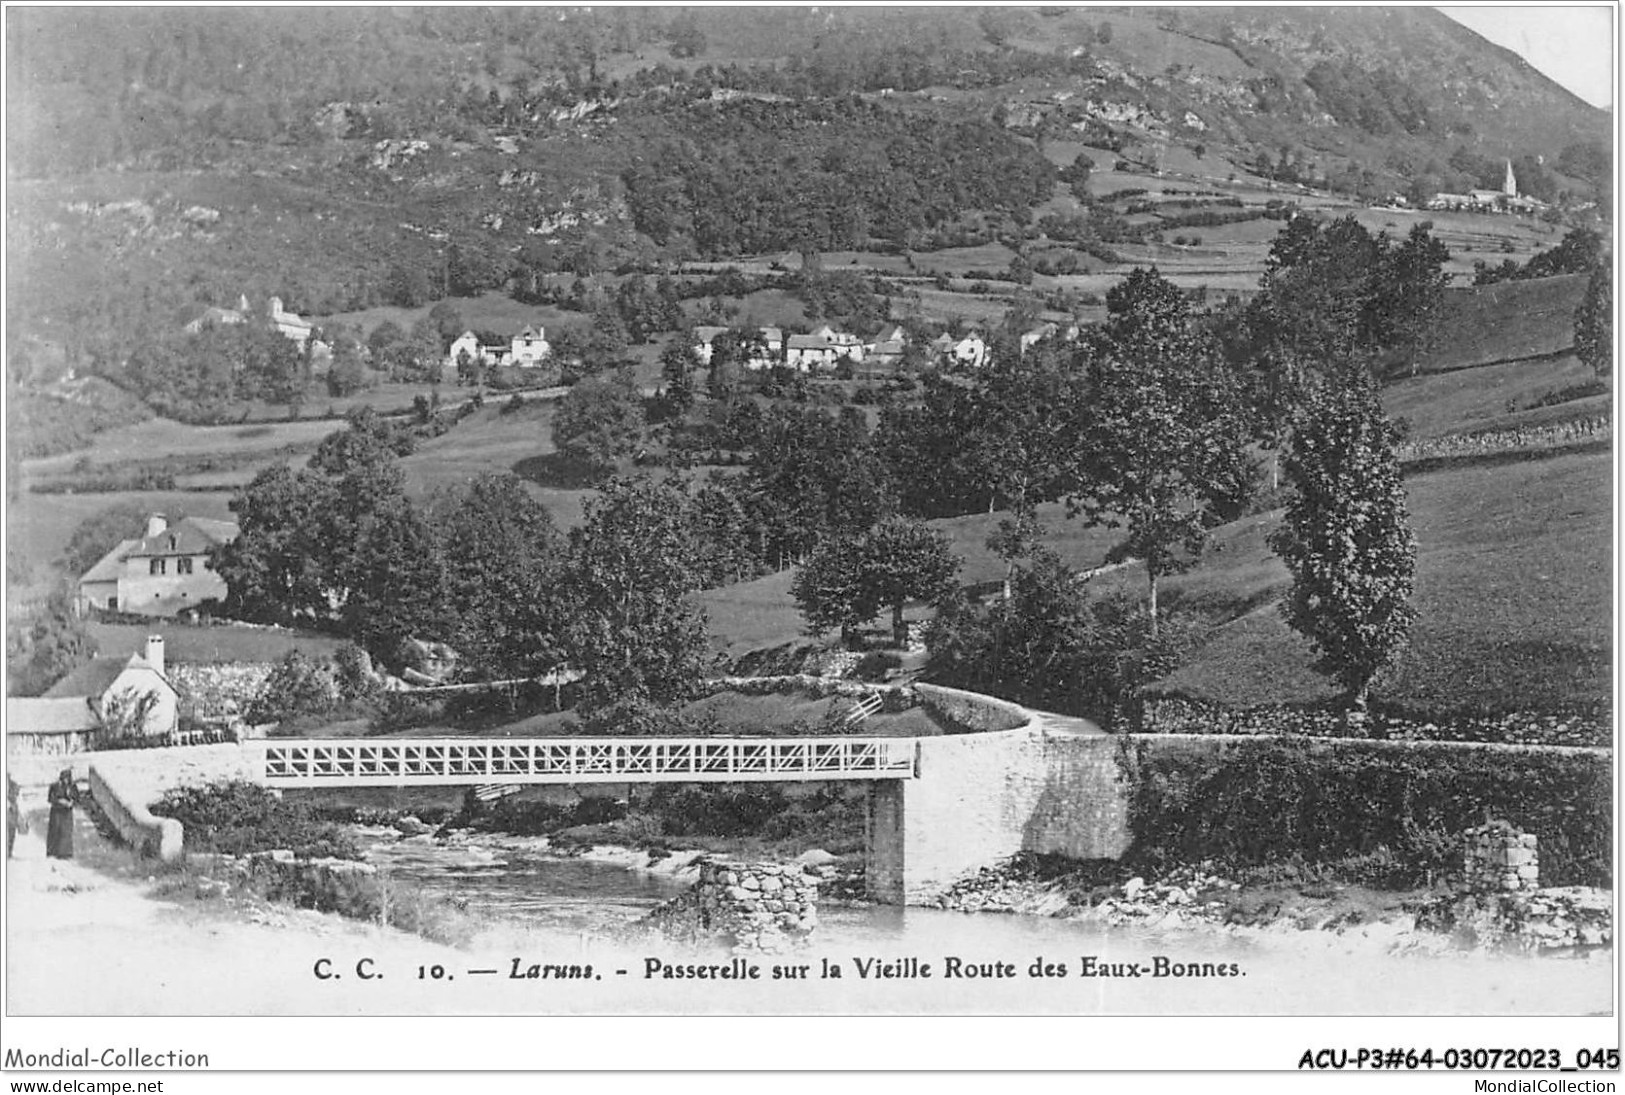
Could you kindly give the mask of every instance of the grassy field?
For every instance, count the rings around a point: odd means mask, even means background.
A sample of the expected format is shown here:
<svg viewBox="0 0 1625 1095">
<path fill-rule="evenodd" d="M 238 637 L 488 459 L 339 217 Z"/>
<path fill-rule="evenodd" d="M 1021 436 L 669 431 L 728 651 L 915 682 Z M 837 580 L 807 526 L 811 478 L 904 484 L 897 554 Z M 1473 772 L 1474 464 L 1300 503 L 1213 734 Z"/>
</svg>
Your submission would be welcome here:
<svg viewBox="0 0 1625 1095">
<path fill-rule="evenodd" d="M 193 426 L 166 419 L 151 419 L 144 422 L 99 433 L 91 449 L 27 462 L 22 467 L 25 476 L 66 472 L 87 462 L 94 467 L 106 467 L 170 456 L 185 457 L 226 454 L 236 457 L 262 452 L 268 454 L 291 445 L 314 449 L 321 439 L 344 425 L 337 421 L 308 421 L 219 426 Z"/>
<path fill-rule="evenodd" d="M 1564 275 L 1556 277 L 1508 282 L 1472 289 L 1462 289 L 1451 292 L 1431 350 L 1420 359 L 1417 369 L 1426 372 L 1454 369 L 1559 353 L 1573 346 L 1573 315 L 1584 295 L 1587 278 L 1583 275 Z"/>
<path fill-rule="evenodd" d="M 294 631 L 227 624 L 204 626 L 189 625 L 169 620 L 155 619 L 150 622 L 138 624 L 93 622 L 87 625 L 102 655 L 121 656 L 139 651 L 149 635 L 164 637 L 166 662 L 206 664 L 237 662 L 269 663 L 278 661 L 291 650 L 298 649 L 311 656 L 330 656 L 345 643 L 332 637 Z"/>
<path fill-rule="evenodd" d="M 804 622 L 789 592 L 795 571 L 787 570 L 760 579 L 699 593 L 697 599 L 708 615 L 714 648 L 732 658 L 806 637 Z M 971 585 L 1001 580 L 1006 566 L 986 545 L 986 540 L 1004 514 L 979 514 L 930 522 L 945 535 L 963 563 L 957 579 L 963 584 Z M 1043 543 L 1076 568 L 1085 569 L 1100 565 L 1109 549 L 1122 538 L 1122 531 L 1087 526 L 1080 520 L 1066 520 L 1061 504 L 1039 506 L 1040 518 L 1044 526 Z M 912 621 L 929 618 L 930 610 L 915 606 L 905 616 Z"/>
<path fill-rule="evenodd" d="M 1577 455 L 1491 467 L 1457 468 L 1407 480 L 1418 547 L 1415 603 L 1420 615 L 1409 646 L 1390 675 L 1374 688 L 1374 698 L 1436 712 L 1558 709 L 1608 701 L 1611 695 L 1611 461 L 1607 455 Z M 1310 666 L 1308 643 L 1287 629 L 1273 603 L 1288 583 L 1286 571 L 1263 544 L 1274 518 L 1261 516 L 1219 530 L 1213 554 L 1191 574 L 1166 581 L 1167 603 L 1234 615 L 1235 620 L 1219 628 L 1193 661 L 1160 683 L 1157 689 L 1240 706 L 1325 699 L 1333 694 Z"/>
<path fill-rule="evenodd" d="M 447 433 L 426 442 L 400 462 L 408 477 L 408 492 L 418 500 L 460 490 L 479 475 L 514 472 L 526 478 L 529 492 L 547 507 L 560 529 L 579 524 L 584 502 L 594 493 L 590 490 L 565 488 L 536 481 L 538 460 L 556 452 L 550 436 L 555 403 L 531 399 L 518 411 L 504 412 L 507 397 L 498 397 Z"/>
<path fill-rule="evenodd" d="M 1527 409 L 1540 398 L 1592 381 L 1595 374 L 1570 354 L 1557 357 L 1518 361 L 1421 375 L 1392 382 L 1383 389 L 1383 404 L 1390 417 L 1409 421 L 1412 436 L 1418 439 L 1483 428 Z"/>
<path fill-rule="evenodd" d="M 546 305 L 524 304 L 499 291 L 488 291 L 474 298 L 448 298 L 447 302 L 457 309 L 467 329 L 490 330 L 499 334 L 516 333 L 527 325 L 542 325 L 548 327 L 585 325 L 589 318 L 583 314 Z M 312 322 L 320 326 L 343 325 L 366 333 L 387 320 L 407 330 L 435 306 L 435 302 L 416 308 L 384 306 L 312 318 Z"/>
</svg>

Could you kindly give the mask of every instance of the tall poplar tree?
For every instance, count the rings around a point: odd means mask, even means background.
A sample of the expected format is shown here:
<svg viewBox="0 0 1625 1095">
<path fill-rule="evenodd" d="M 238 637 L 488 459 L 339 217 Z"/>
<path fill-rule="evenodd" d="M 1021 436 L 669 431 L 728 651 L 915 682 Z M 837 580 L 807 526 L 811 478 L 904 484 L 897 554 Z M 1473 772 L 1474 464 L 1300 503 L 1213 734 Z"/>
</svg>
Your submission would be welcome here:
<svg viewBox="0 0 1625 1095">
<path fill-rule="evenodd" d="M 1316 386 L 1306 397 L 1294 430 L 1284 470 L 1295 493 L 1269 543 L 1290 569 L 1294 580 L 1281 605 L 1288 623 L 1310 641 L 1319 656 L 1317 667 L 1347 690 L 1351 711 L 1364 713 L 1372 680 L 1400 651 L 1416 615 L 1411 603 L 1416 544 L 1408 522 L 1406 496 L 1395 451 L 1397 433 L 1382 411 L 1367 370 L 1355 365 L 1336 380 Z"/>
</svg>

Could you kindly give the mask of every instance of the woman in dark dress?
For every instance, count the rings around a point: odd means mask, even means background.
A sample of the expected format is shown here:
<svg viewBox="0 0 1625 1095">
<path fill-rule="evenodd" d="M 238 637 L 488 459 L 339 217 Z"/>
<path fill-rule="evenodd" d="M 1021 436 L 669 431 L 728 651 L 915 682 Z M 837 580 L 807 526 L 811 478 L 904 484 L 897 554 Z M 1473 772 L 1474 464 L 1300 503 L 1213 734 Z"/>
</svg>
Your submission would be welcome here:
<svg viewBox="0 0 1625 1095">
<path fill-rule="evenodd" d="M 46 850 L 48 858 L 73 859 L 73 820 L 74 784 L 71 770 L 65 769 L 49 789 L 50 812 L 47 833 Z"/>
<path fill-rule="evenodd" d="M 19 803 L 20 788 L 8 772 L 6 776 L 6 857 L 11 858 L 17 833 L 24 830 L 23 820 Z"/>
</svg>

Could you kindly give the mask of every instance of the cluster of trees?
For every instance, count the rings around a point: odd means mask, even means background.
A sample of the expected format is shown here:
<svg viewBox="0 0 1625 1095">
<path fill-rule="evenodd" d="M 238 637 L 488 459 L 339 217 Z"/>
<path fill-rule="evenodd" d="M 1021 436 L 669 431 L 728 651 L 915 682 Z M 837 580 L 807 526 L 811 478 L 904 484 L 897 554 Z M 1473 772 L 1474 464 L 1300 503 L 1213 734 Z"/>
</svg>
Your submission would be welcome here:
<svg viewBox="0 0 1625 1095">
<path fill-rule="evenodd" d="M 1195 624 L 1184 617 L 1165 622 L 1154 642 L 1149 635 L 1149 615 L 1136 599 L 1126 594 L 1093 598 L 1078 574 L 1049 551 L 1039 548 L 1013 569 L 1008 597 L 981 604 L 957 591 L 943 599 L 926 635 L 932 671 L 967 688 L 999 695 L 1045 710 L 1089 714 L 1115 729 L 1131 716 L 1134 691 L 1174 668 L 1198 637 Z"/>
<path fill-rule="evenodd" d="M 708 582 L 697 502 L 682 482 L 649 478 L 612 480 L 589 505 L 582 525 L 565 537 L 516 476 L 482 476 L 461 493 L 420 506 L 405 495 L 396 434 L 364 414 L 324 443 L 306 468 L 274 467 L 261 472 L 232 502 L 242 533 L 217 552 L 214 565 L 231 590 L 223 611 L 241 619 L 315 627 L 348 637 L 387 664 L 399 664 L 406 639 L 446 642 L 459 651 L 470 679 L 539 676 L 566 664 L 583 672 L 589 705 L 603 707 L 632 696 L 659 702 L 678 697 L 700 676 L 706 656 L 703 617 L 686 596 Z"/>
<path fill-rule="evenodd" d="M 1244 305 L 1229 305 L 1220 314 L 1219 333 L 1229 359 L 1246 370 L 1256 412 L 1271 445 L 1282 439 L 1291 409 L 1308 379 L 1341 361 L 1359 360 L 1378 372 L 1409 366 L 1427 349 L 1442 309 L 1447 278 L 1442 267 L 1450 254 L 1425 222 L 1414 226 L 1403 242 L 1372 235 L 1350 215 L 1324 224 L 1301 216 L 1290 221 L 1273 243 L 1258 294 Z"/>
<path fill-rule="evenodd" d="M 1413 135 L 1425 134 L 1440 128 L 1429 108 L 1427 97 L 1386 67 L 1369 68 L 1349 57 L 1339 62 L 1319 60 L 1304 74 L 1304 82 L 1314 91 L 1325 111 L 1342 124 L 1380 136 L 1398 131 Z"/>
<path fill-rule="evenodd" d="M 227 413 L 234 404 L 253 399 L 295 407 L 302 403 L 311 378 L 311 361 L 309 353 L 270 326 L 250 321 L 236 324 L 207 325 L 194 336 L 180 330 L 162 338 L 139 342 L 132 348 L 116 380 L 162 415 L 189 421 L 211 421 Z"/>
<path fill-rule="evenodd" d="M 874 237 L 900 240 L 975 208 L 1023 215 L 1050 194 L 1056 172 L 1044 157 L 991 123 L 902 114 L 858 99 L 771 103 L 748 100 L 719 106 L 697 105 L 659 118 L 668 139 L 649 149 L 621 177 L 635 225 L 658 244 L 716 257 L 788 248 L 861 249 Z"/>
<path fill-rule="evenodd" d="M 1486 285 L 1513 280 L 1522 280 L 1566 274 L 1590 273 L 1603 266 L 1603 240 L 1599 233 L 1586 227 L 1569 230 L 1557 246 L 1538 252 L 1522 265 L 1509 258 L 1493 268 L 1481 260 L 1474 263 L 1474 285 Z"/>
</svg>

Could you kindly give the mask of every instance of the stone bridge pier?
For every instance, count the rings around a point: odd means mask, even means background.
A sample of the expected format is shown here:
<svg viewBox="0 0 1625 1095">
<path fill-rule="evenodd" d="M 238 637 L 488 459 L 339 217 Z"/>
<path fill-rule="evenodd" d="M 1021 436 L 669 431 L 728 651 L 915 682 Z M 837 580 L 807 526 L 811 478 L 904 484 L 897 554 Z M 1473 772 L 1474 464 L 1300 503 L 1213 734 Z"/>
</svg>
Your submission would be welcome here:
<svg viewBox="0 0 1625 1095">
<path fill-rule="evenodd" d="M 871 782 L 866 821 L 866 888 L 871 899 L 886 904 L 924 904 L 966 874 L 1023 851 L 1062 854 L 1079 859 L 1118 858 L 1129 846 L 1127 788 L 1120 781 L 1116 757 L 1119 740 L 1104 736 L 1058 736 L 1030 726 L 1022 729 L 919 739 L 915 779 Z"/>
</svg>

